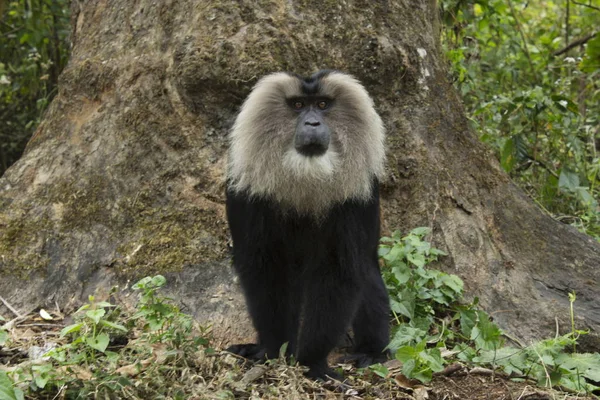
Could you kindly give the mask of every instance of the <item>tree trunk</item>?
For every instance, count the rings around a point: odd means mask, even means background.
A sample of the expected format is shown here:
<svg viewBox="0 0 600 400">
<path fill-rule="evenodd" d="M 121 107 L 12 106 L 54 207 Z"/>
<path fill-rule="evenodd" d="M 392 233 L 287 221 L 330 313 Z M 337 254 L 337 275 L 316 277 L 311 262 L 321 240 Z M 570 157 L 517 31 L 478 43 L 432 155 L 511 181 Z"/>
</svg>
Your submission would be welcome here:
<svg viewBox="0 0 600 400">
<path fill-rule="evenodd" d="M 227 224 L 224 215 L 224 171 L 228 132 L 240 104 L 260 75 L 279 70 L 308 74 L 322 68 L 334 68 L 352 73 L 367 86 L 388 129 L 388 179 L 382 186 L 384 232 L 431 225 L 435 245 L 449 252 L 441 267 L 464 278 L 468 295 L 480 297 L 480 302 L 510 334 L 523 339 L 554 334 L 556 317 L 561 331 L 570 330 L 568 292 L 576 291 L 576 327 L 592 329 L 587 348 L 599 350 L 600 244 L 542 213 L 502 172 L 493 156 L 468 128 L 460 101 L 448 81 L 440 48 L 437 7 L 434 0 L 322 1 L 179 0 L 149 1 L 94 0 L 73 2 L 73 53 L 60 79 L 59 92 L 22 158 L 0 179 L 0 295 L 22 311 L 56 300 L 61 307 L 99 288 L 156 273 L 168 275 L 171 293 L 201 320 L 212 322 L 217 335 L 224 340 L 242 340 L 254 335 L 247 320 L 239 316 L 243 303 L 229 265 Z"/>
</svg>

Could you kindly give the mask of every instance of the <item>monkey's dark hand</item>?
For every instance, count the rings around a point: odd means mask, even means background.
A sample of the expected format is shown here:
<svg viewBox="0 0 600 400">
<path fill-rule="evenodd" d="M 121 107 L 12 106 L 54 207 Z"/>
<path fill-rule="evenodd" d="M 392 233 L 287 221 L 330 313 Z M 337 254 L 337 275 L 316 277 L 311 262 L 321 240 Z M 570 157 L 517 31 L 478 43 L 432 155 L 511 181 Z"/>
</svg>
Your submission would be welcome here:
<svg viewBox="0 0 600 400">
<path fill-rule="evenodd" d="M 339 374 L 332 369 L 326 366 L 325 367 L 321 366 L 314 366 L 310 367 L 309 371 L 304 374 L 308 378 L 319 381 L 326 381 L 332 379 L 339 381 L 343 381 L 343 376 Z"/>
<path fill-rule="evenodd" d="M 228 347 L 225 351 L 230 353 L 238 355 L 252 361 L 266 361 L 266 350 L 257 344 L 238 344 Z"/>
</svg>

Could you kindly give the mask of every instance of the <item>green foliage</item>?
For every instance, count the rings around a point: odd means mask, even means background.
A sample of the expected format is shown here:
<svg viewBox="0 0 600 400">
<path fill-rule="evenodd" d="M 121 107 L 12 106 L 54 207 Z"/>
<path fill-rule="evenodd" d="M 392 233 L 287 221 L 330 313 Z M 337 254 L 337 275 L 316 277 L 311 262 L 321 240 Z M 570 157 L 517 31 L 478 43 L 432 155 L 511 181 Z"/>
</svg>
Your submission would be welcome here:
<svg viewBox="0 0 600 400">
<path fill-rule="evenodd" d="M 391 238 L 384 237 L 379 251 L 384 265 L 382 273 L 390 295 L 390 303 L 395 319 L 391 342 L 388 347 L 403 364 L 402 371 L 406 377 L 426 382 L 430 381 L 435 373 L 442 371 L 448 362 L 458 360 L 474 365 L 488 366 L 502 370 L 511 377 L 535 379 L 542 386 L 562 386 L 577 392 L 587 393 L 599 389 L 590 382 L 597 382 L 600 375 L 600 354 L 575 354 L 577 337 L 585 332 L 575 330 L 573 312 L 571 307 L 572 332 L 566 335 L 538 342 L 523 349 L 505 346 L 502 332 L 487 313 L 477 308 L 477 299 L 471 304 L 461 304 L 464 283 L 458 277 L 427 268 L 427 264 L 434 262 L 445 253 L 432 247 L 424 238 L 430 232 L 429 228 L 415 228 L 405 237 L 396 231 Z M 382 377 L 388 377 L 389 371 L 380 365 L 370 367 L 371 371 Z M 568 297 L 572 305 L 576 296 L 572 294 Z M 568 346 L 573 353 L 565 352 Z"/>
<path fill-rule="evenodd" d="M 0 122 L 0 174 L 21 155 L 27 141 L 39 123 L 46 107 L 55 94 L 59 75 L 68 59 L 70 25 L 69 8 L 70 0 L 22 0 L 19 1 L 0 2 Z"/>
<path fill-rule="evenodd" d="M 5 325 L 0 325 L 0 346 L 3 346 L 8 340 L 9 336 L 7 331 L 4 326 Z M 0 314 L 0 322 L 5 321 L 4 316 L 3 318 Z"/>
<path fill-rule="evenodd" d="M 14 386 L 11 380 L 5 372 L 0 370 L 0 400 L 24 400 L 24 394 L 22 390 Z"/>
<path fill-rule="evenodd" d="M 384 243 L 380 247 L 379 254 L 389 268 L 384 270 L 384 279 L 388 284 L 388 290 L 390 294 L 391 307 L 396 316 L 400 315 L 409 319 L 422 318 L 430 320 L 435 311 L 435 307 L 441 305 L 447 306 L 462 294 L 463 284 L 458 277 L 449 275 L 439 271 L 424 269 L 425 265 L 436 260 L 438 256 L 446 254 L 442 251 L 431 247 L 429 243 L 421 239 L 430 232 L 429 228 L 418 228 L 413 230 L 405 238 L 401 236 L 399 231 L 394 232 L 392 237 L 384 237 L 380 240 Z M 417 300 L 431 300 L 431 302 L 423 302 Z"/>
<path fill-rule="evenodd" d="M 504 347 L 497 350 L 482 350 L 477 356 L 470 358 L 466 357 L 462 359 L 478 364 L 489 365 L 501 369 L 509 375 L 518 376 L 527 376 L 536 380 L 541 387 L 562 386 L 577 392 L 591 392 L 599 388 L 588 381 L 597 381 L 600 374 L 600 354 L 586 354 L 568 353 L 564 350 L 576 342 L 575 336 L 571 333 L 552 339 L 543 340 L 523 349 L 511 347 Z"/>
<path fill-rule="evenodd" d="M 7 374 L 0 372 L 0 399 L 22 399 L 24 390 L 29 397 L 50 398 L 60 395 L 66 398 L 181 398 L 181 387 L 185 382 L 180 375 L 189 373 L 189 363 L 198 357 L 199 350 L 209 354 L 208 339 L 201 328 L 199 336 L 195 336 L 190 316 L 182 314 L 173 302 L 157 293 L 167 280 L 161 276 L 143 278 L 132 287 L 139 292 L 139 301 L 133 313 L 124 308 L 105 301 L 97 301 L 94 296 L 89 296 L 89 301 L 74 314 L 75 323 L 63 328 L 60 336 L 71 339 L 66 343 L 51 350 L 38 362 L 26 364 Z M 176 384 L 173 379 L 180 380 L 182 384 Z M 139 374 L 140 380 L 132 379 Z"/>
<path fill-rule="evenodd" d="M 156 292 L 166 284 L 166 279 L 160 275 L 144 278 L 135 284 L 132 289 L 140 292 L 140 299 L 138 305 L 138 312 L 134 314 L 133 319 L 143 321 L 143 326 L 148 338 L 150 342 L 160 342 L 169 341 L 177 347 L 182 343 L 190 332 L 192 327 L 192 320 L 190 316 L 180 312 L 179 308 L 174 305 L 170 299 L 158 295 Z"/>
<path fill-rule="evenodd" d="M 447 57 L 451 64 L 454 81 L 463 97 L 470 118 L 482 141 L 492 146 L 503 168 L 544 208 L 559 218 L 600 239 L 600 212 L 598 202 L 600 173 L 600 88 L 597 83 L 600 78 L 600 33 L 582 46 L 577 46 L 558 55 L 568 44 L 598 32 L 597 22 L 600 14 L 597 10 L 570 2 L 568 13 L 566 1 L 484 0 L 443 0 L 442 4 L 444 24 L 443 42 Z M 600 6 L 600 2 L 593 0 L 591 5 Z"/>
<path fill-rule="evenodd" d="M 425 341 L 421 341 L 415 345 L 409 346 L 404 346 L 396 350 L 395 357 L 403 363 L 403 373 L 406 377 L 417 379 L 423 382 L 431 381 L 434 372 L 441 372 L 444 368 L 445 361 L 442 357 L 438 347 L 428 348 Z"/>
<path fill-rule="evenodd" d="M 62 360 L 68 356 L 62 353 L 66 352 L 77 359 L 94 360 L 97 352 L 104 353 L 109 345 L 111 333 L 120 332 L 126 333 L 129 331 L 124 326 L 114 322 L 119 316 L 119 310 L 113 305 L 104 301 L 96 302 L 94 296 L 89 296 L 89 303 L 81 307 L 74 315 L 77 323 L 67 326 L 61 330 L 61 336 L 70 335 L 72 339 L 71 343 L 57 350 L 53 350 L 50 355 Z"/>
</svg>

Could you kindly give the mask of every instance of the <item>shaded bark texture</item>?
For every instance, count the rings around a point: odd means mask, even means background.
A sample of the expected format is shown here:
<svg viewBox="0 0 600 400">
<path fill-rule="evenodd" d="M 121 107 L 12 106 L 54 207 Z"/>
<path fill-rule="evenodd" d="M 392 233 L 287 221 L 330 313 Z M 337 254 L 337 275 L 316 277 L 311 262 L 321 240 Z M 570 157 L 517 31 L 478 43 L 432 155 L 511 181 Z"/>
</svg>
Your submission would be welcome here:
<svg viewBox="0 0 600 400">
<path fill-rule="evenodd" d="M 73 50 L 69 64 L 61 76 L 58 93 L 22 158 L 0 178 L 0 295 L 23 311 L 45 303 L 74 304 L 93 291 L 155 273 L 165 274 L 170 281 L 169 291 L 201 321 L 212 321 L 216 335 L 226 341 L 248 339 L 253 336 L 230 266 L 227 227 L 224 212 L 224 171 L 228 132 L 240 104 L 260 75 L 281 70 L 309 74 L 321 68 L 335 68 L 355 74 L 368 88 L 387 127 L 388 179 L 382 184 L 383 232 L 431 225 L 433 243 L 449 253 L 440 267 L 465 279 L 467 295 L 476 296 L 503 328 L 521 340 L 550 335 L 556 330 L 569 331 L 568 291 L 577 291 L 576 327 L 592 329 L 585 345 L 598 351 L 600 324 L 600 244 L 542 213 L 502 172 L 490 151 L 470 131 L 459 99 L 447 79 L 443 56 L 440 52 L 437 7 L 434 1 L 406 0 L 289 1 L 285 0 L 178 0 L 149 1 L 93 0 L 72 2 Z"/>
</svg>

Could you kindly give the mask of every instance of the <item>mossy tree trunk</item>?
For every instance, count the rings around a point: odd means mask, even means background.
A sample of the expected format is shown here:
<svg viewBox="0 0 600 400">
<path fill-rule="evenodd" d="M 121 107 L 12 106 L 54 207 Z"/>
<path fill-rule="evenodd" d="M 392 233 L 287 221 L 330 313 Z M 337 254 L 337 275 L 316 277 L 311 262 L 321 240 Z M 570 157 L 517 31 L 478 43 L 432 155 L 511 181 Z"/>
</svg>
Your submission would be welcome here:
<svg viewBox="0 0 600 400">
<path fill-rule="evenodd" d="M 389 231 L 427 225 L 433 228 L 432 241 L 449 253 L 441 267 L 464 278 L 469 296 L 479 296 L 482 305 L 512 334 L 523 339 L 554 333 L 556 316 L 562 329 L 568 329 L 568 291 L 577 291 L 577 327 L 593 329 L 589 344 L 599 349 L 597 333 L 600 329 L 600 244 L 543 214 L 501 171 L 493 156 L 469 129 L 459 100 L 449 84 L 440 48 L 436 1 L 406 0 L 291 1 L 283 0 L 178 0 L 149 1 L 94 0 L 83 2 L 73 0 L 73 55 L 60 79 L 59 92 L 23 156 L 0 180 L 0 295 L 22 311 L 55 300 L 62 305 L 111 284 L 159 272 L 169 276 L 171 292 L 201 320 L 211 319 L 222 338 L 235 340 L 253 335 L 248 323 L 241 323 L 238 315 L 243 306 L 229 267 L 227 226 L 224 215 L 224 170 L 227 134 L 239 105 L 259 77 L 272 71 L 285 70 L 308 74 L 324 67 L 348 71 L 363 81 L 374 98 L 388 129 L 388 179 L 382 186 L 384 230 Z"/>
</svg>

